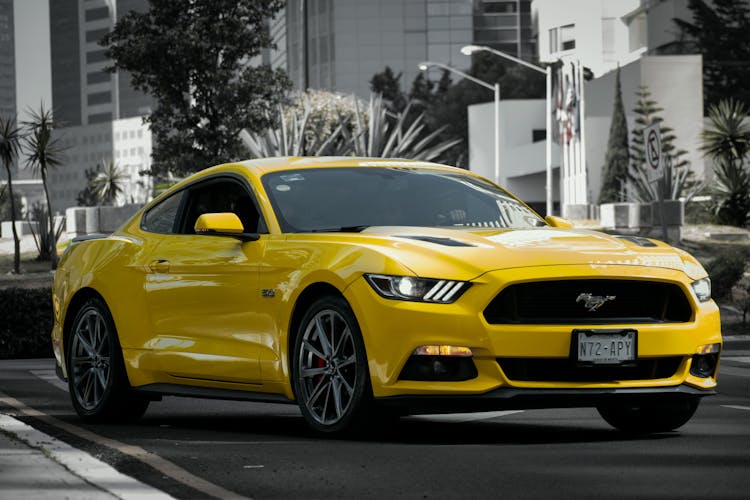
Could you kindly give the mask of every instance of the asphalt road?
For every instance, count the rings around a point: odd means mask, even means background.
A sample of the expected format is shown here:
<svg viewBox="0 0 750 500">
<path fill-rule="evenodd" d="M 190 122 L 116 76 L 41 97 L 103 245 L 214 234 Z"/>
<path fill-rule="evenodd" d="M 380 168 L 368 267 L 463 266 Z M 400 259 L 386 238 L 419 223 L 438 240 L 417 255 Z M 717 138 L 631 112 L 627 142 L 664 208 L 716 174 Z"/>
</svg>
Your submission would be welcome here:
<svg viewBox="0 0 750 500">
<path fill-rule="evenodd" d="M 631 437 L 610 428 L 593 409 L 540 410 L 405 418 L 388 436 L 367 441 L 319 439 L 308 430 L 295 406 L 171 398 L 152 404 L 142 421 L 132 426 L 85 426 L 76 419 L 66 393 L 54 377 L 52 360 L 0 361 L 0 392 L 7 396 L 0 401 L 0 413 L 9 414 L 112 465 L 116 469 L 177 498 L 246 497 L 261 499 L 284 498 L 650 498 L 713 499 L 750 498 L 750 342 L 728 343 L 720 369 L 720 396 L 705 398 L 695 417 L 679 431 L 644 437 Z"/>
</svg>

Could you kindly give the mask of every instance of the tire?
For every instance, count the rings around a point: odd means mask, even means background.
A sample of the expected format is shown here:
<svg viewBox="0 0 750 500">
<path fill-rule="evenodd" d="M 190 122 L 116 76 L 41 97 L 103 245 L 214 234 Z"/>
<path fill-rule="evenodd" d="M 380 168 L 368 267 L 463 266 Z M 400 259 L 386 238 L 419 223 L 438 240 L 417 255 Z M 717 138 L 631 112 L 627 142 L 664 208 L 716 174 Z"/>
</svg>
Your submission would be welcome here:
<svg viewBox="0 0 750 500">
<path fill-rule="evenodd" d="M 699 405 L 699 398 L 693 398 L 667 402 L 637 402 L 629 404 L 611 404 L 601 405 L 596 408 L 604 420 L 612 426 L 624 432 L 644 434 L 671 431 L 680 427 L 689 421 L 696 411 Z"/>
<path fill-rule="evenodd" d="M 317 432 L 330 435 L 360 434 L 369 430 L 376 422 L 380 412 L 373 402 L 367 356 L 358 323 L 349 305 L 341 296 L 324 296 L 313 303 L 305 313 L 295 333 L 291 362 L 292 384 L 299 407 L 308 425 Z"/>
<path fill-rule="evenodd" d="M 103 300 L 91 297 L 78 311 L 72 325 L 66 353 L 69 391 L 73 407 L 82 420 L 92 423 L 130 422 L 138 420 L 147 409 L 150 400 L 133 392 L 129 384 L 115 325 L 110 312 Z"/>
</svg>

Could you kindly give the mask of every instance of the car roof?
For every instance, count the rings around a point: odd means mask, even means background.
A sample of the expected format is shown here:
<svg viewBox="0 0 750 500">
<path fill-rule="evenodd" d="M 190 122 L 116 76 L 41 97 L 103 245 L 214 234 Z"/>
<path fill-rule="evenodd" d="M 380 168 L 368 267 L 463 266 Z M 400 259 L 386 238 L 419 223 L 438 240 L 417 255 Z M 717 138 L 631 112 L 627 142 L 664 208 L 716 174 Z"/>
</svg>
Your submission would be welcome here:
<svg viewBox="0 0 750 500">
<path fill-rule="evenodd" d="M 412 168 L 423 167 L 452 170 L 457 169 L 454 167 L 425 161 L 394 158 L 370 158 L 339 156 L 322 156 L 318 157 L 310 156 L 303 157 L 292 156 L 290 157 L 277 157 L 240 161 L 233 164 L 244 166 L 258 175 L 262 175 L 270 172 L 297 169 L 316 168 L 355 167 L 393 167 Z"/>
</svg>

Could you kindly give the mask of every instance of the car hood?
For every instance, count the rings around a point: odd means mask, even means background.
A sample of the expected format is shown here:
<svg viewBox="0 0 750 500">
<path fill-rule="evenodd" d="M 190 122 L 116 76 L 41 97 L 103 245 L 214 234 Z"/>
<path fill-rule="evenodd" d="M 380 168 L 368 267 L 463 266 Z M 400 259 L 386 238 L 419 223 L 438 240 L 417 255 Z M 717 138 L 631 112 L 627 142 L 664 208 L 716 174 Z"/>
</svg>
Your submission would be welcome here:
<svg viewBox="0 0 750 500">
<path fill-rule="evenodd" d="M 421 276 L 447 277 L 468 280 L 494 270 L 553 265 L 620 265 L 667 268 L 684 272 L 694 280 L 707 276 L 705 270 L 690 254 L 661 242 L 644 238 L 610 235 L 590 230 L 553 228 L 549 227 L 522 229 L 391 227 L 372 227 L 352 237 L 364 237 L 381 251 Z"/>
</svg>

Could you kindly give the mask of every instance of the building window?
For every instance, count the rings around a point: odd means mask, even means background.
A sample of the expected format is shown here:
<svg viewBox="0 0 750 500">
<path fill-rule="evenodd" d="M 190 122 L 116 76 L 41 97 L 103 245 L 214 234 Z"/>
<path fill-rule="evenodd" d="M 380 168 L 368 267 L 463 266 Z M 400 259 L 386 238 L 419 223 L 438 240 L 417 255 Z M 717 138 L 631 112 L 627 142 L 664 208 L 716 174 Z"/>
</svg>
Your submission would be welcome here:
<svg viewBox="0 0 750 500">
<path fill-rule="evenodd" d="M 85 11 L 85 21 L 88 22 L 103 19 L 109 18 L 109 7 L 101 7 L 99 8 L 89 9 Z"/>
<path fill-rule="evenodd" d="M 533 129 L 532 132 L 532 142 L 534 143 L 546 140 L 546 129 Z"/>
<path fill-rule="evenodd" d="M 105 28 L 101 29 L 86 31 L 86 42 L 97 42 L 107 34 L 109 33 L 109 29 Z"/>
<path fill-rule="evenodd" d="M 559 51 L 559 47 L 558 28 L 553 28 L 549 30 L 549 53 L 555 53 Z"/>
<path fill-rule="evenodd" d="M 513 1 L 493 0 L 484 0 L 482 7 L 483 13 L 494 13 L 509 14 L 517 12 L 517 2 Z"/>
<path fill-rule="evenodd" d="M 561 26 L 560 31 L 561 48 L 563 51 L 575 49 L 575 43 L 574 32 L 575 24 L 569 24 L 571 25 Z"/>
<path fill-rule="evenodd" d="M 91 63 L 103 62 L 108 60 L 107 54 L 105 50 L 97 50 L 91 51 L 86 53 L 86 62 L 90 64 Z"/>
<path fill-rule="evenodd" d="M 550 53 L 555 53 L 555 52 L 571 50 L 575 48 L 574 30 L 575 26 L 574 23 L 557 28 L 553 28 L 549 30 L 549 45 Z"/>
<path fill-rule="evenodd" d="M 111 74 L 99 71 L 94 73 L 87 73 L 87 84 L 108 83 L 111 81 Z"/>
</svg>

